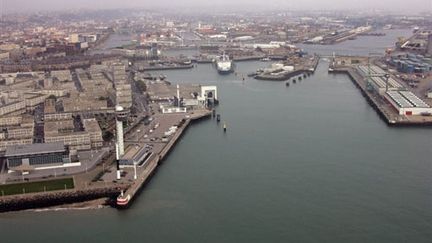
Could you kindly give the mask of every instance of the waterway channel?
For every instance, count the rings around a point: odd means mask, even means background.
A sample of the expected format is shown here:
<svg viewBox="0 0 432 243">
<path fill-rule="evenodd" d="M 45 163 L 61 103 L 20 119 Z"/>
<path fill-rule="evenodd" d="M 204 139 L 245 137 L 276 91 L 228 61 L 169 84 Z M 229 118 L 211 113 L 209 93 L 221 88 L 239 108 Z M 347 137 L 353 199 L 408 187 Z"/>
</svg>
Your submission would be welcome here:
<svg viewBox="0 0 432 243">
<path fill-rule="evenodd" d="M 175 70 L 162 72 L 174 83 L 196 83 L 218 85 L 221 103 L 217 109 L 228 126 L 228 132 L 224 134 L 221 126 L 211 119 L 200 122 L 191 126 L 129 210 L 104 209 L 77 211 L 24 212 L 0 214 L 1 242 L 184 242 L 429 242 L 432 238 L 432 130 L 428 128 L 389 128 L 368 104 L 347 76 L 327 74 L 328 61 L 323 60 L 314 75 L 287 88 L 284 82 L 259 81 L 242 76 L 269 63 L 257 62 L 242 62 L 237 64 L 237 75 L 219 75 L 211 64 L 203 64 L 191 70 Z"/>
</svg>

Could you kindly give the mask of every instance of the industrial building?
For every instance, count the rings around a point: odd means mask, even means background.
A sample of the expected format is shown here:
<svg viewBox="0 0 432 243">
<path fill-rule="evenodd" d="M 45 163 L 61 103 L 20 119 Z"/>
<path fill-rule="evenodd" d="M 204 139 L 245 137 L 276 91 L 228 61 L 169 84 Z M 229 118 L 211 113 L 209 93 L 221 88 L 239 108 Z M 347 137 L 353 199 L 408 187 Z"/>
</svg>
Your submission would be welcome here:
<svg viewBox="0 0 432 243">
<path fill-rule="evenodd" d="M 71 163 L 71 160 L 68 148 L 62 143 L 42 143 L 38 144 L 19 145 L 9 146 L 6 151 L 5 156 L 6 161 L 9 172 L 15 171 L 26 172 L 33 170 L 48 169 L 50 168 L 67 167 L 78 165 L 80 163 Z"/>
<path fill-rule="evenodd" d="M 413 93 L 409 91 L 388 91 L 385 96 L 385 97 L 399 113 L 401 115 L 408 115 L 406 116 L 415 115 L 432 115 L 432 108 Z"/>
<path fill-rule="evenodd" d="M 370 67 L 362 65 L 361 65 L 357 67 L 357 69 L 361 75 L 368 78 L 372 86 L 380 95 L 384 95 L 386 91 L 395 91 L 403 89 L 405 87 L 393 78 L 389 76 L 388 79 L 383 75 L 387 74 L 387 73 L 376 65 L 371 65 Z"/>
<path fill-rule="evenodd" d="M 431 30 L 425 30 L 427 29 L 423 30 L 419 30 L 415 32 L 414 36 L 413 36 L 407 40 L 402 44 L 401 43 L 400 49 L 404 51 L 408 51 L 414 53 L 423 54 L 427 54 L 429 46 L 429 37 L 432 33 Z"/>
<path fill-rule="evenodd" d="M 148 146 L 144 146 L 140 145 L 136 144 L 138 145 L 132 145 L 127 148 L 124 155 L 120 158 L 119 162 L 120 164 L 120 168 L 132 167 L 135 165 L 139 166 L 143 166 L 153 153 L 149 150 L 151 150 Z"/>
</svg>

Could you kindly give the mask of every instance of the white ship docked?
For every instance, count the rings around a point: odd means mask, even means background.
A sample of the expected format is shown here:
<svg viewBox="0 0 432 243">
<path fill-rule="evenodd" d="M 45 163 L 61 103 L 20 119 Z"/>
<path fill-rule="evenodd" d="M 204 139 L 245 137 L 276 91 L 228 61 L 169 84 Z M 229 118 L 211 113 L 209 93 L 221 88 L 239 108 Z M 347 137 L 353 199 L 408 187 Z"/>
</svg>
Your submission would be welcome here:
<svg viewBox="0 0 432 243">
<path fill-rule="evenodd" d="M 220 55 L 216 61 L 216 67 L 219 73 L 221 74 L 225 74 L 229 73 L 233 71 L 233 66 L 232 62 L 229 57 L 229 56 L 224 53 L 221 57 Z"/>
</svg>

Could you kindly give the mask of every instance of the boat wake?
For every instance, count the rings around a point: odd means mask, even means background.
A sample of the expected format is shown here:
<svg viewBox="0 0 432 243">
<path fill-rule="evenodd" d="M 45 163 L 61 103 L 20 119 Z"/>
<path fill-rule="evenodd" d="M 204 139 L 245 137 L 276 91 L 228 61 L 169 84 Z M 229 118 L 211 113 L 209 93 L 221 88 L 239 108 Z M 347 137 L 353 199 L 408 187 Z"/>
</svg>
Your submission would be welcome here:
<svg viewBox="0 0 432 243">
<path fill-rule="evenodd" d="M 92 210 L 108 208 L 110 206 L 99 205 L 97 206 L 78 207 L 59 207 L 51 208 L 33 209 L 27 210 L 25 211 L 36 212 L 49 212 L 68 211 L 77 211 L 88 210 Z"/>
</svg>

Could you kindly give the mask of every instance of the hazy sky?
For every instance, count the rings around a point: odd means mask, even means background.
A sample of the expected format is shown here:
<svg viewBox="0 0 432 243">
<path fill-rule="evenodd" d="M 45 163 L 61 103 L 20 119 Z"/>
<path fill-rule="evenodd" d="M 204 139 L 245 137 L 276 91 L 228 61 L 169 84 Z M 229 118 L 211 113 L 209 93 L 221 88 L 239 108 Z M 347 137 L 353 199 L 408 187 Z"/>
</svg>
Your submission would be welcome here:
<svg viewBox="0 0 432 243">
<path fill-rule="evenodd" d="M 118 8 L 141 7 L 147 8 L 156 7 L 160 8 L 168 6 L 173 7 L 194 8 L 192 9 L 206 8 L 210 9 L 214 7 L 220 9 L 226 8 L 229 11 L 242 5 L 246 5 L 250 8 L 283 9 L 305 10 L 310 9 L 317 10 L 340 9 L 351 9 L 358 10 L 377 9 L 395 11 L 422 12 L 428 11 L 432 12 L 432 0 L 150 0 L 56 0 L 0 0 L 0 8 L 3 8 L 3 12 L 29 11 L 50 10 L 78 9 L 82 8 L 95 9 Z"/>
</svg>

